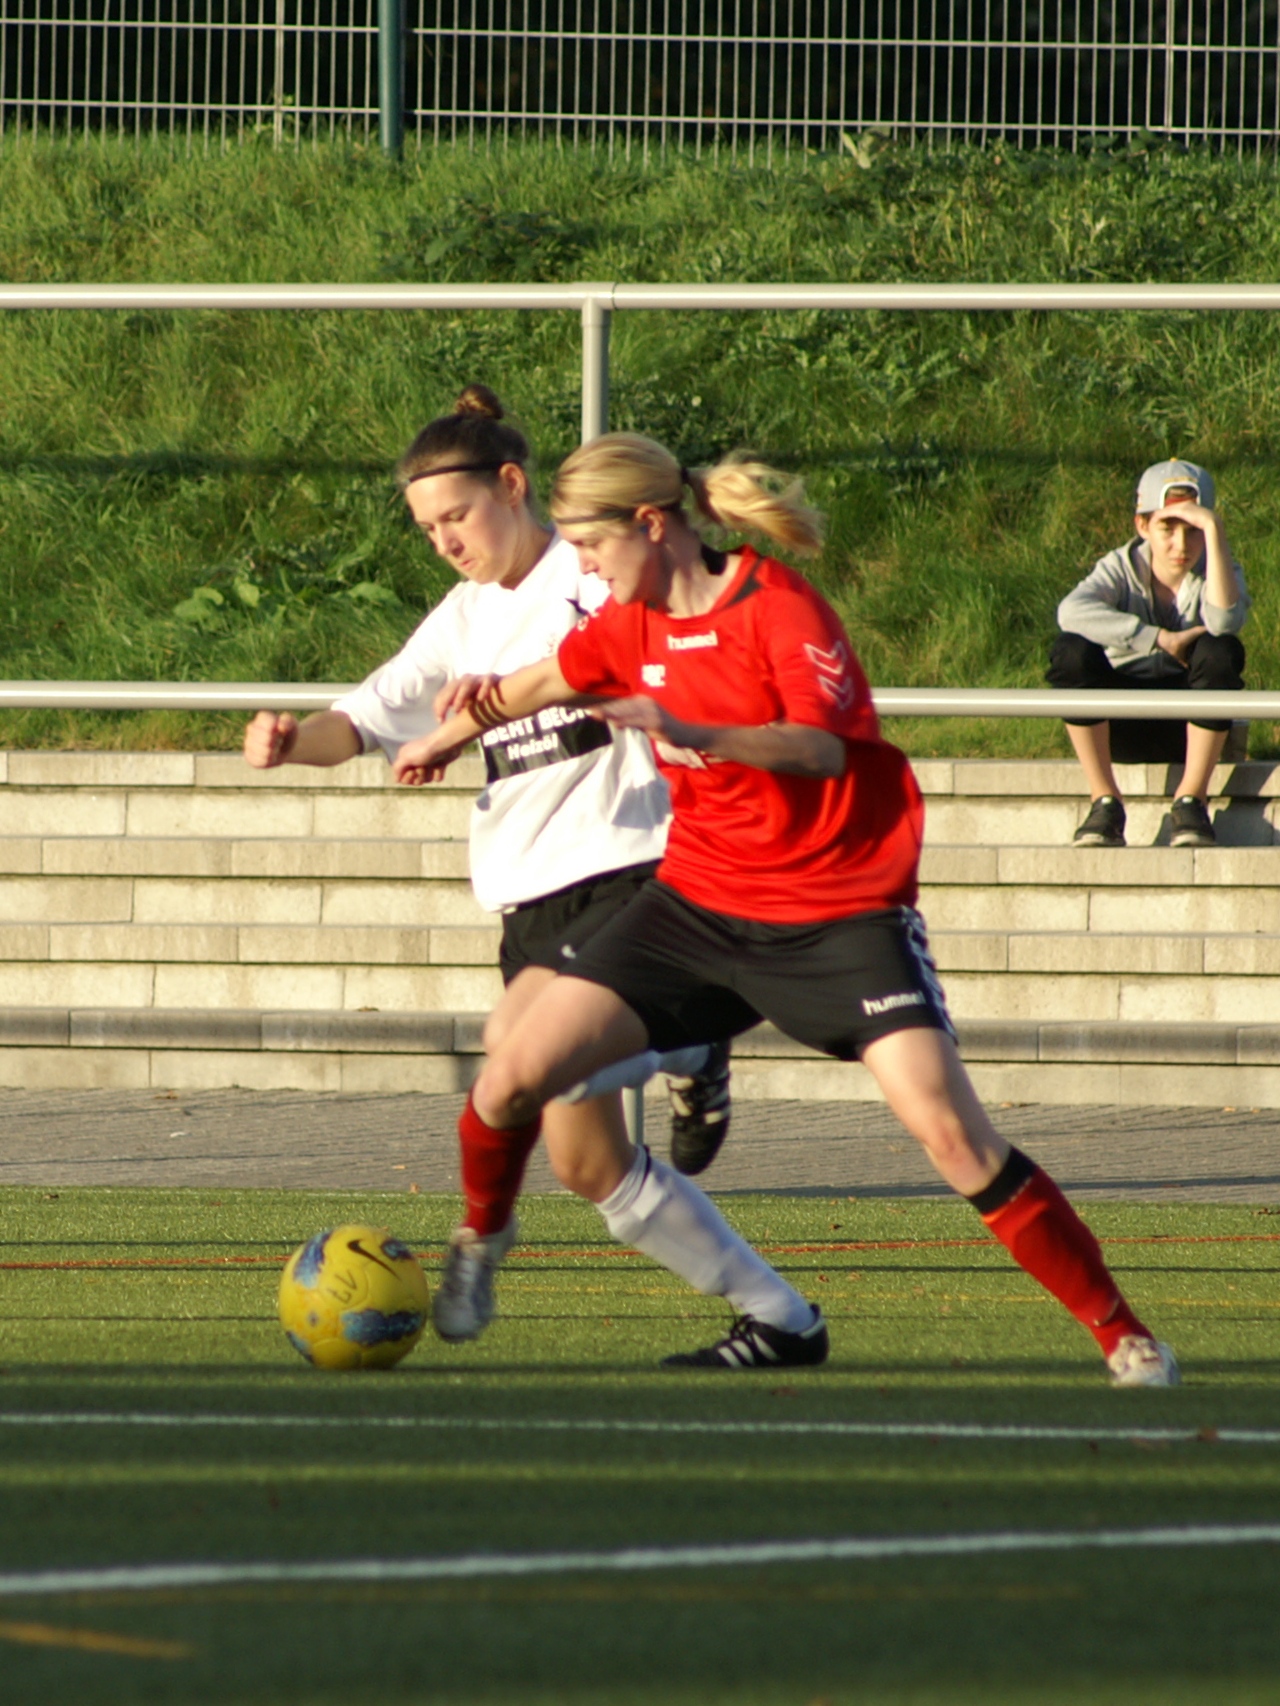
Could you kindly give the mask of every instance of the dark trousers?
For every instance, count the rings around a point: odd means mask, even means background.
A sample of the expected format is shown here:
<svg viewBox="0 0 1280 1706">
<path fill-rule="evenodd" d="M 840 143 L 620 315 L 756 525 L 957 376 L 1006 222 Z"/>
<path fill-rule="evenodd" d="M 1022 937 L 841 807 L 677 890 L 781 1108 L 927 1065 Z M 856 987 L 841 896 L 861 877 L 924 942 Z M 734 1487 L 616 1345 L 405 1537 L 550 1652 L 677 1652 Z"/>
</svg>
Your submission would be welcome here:
<svg viewBox="0 0 1280 1706">
<path fill-rule="evenodd" d="M 1095 689 L 1114 690 L 1156 688 L 1163 690 L 1238 691 L 1244 688 L 1245 650 L 1237 635 L 1203 635 L 1191 646 L 1185 669 L 1160 651 L 1128 668 L 1114 669 L 1103 647 L 1078 635 L 1062 632 L 1053 643 L 1046 679 L 1050 686 L 1061 689 Z M 1185 723 L 1161 719 L 1122 719 L 1113 731 L 1112 757 L 1121 762 L 1178 762 L 1185 753 Z M 1225 733 L 1231 726 L 1229 721 L 1190 718 L 1194 726 Z M 1094 726 L 1108 719 L 1065 718 L 1070 726 Z"/>
</svg>

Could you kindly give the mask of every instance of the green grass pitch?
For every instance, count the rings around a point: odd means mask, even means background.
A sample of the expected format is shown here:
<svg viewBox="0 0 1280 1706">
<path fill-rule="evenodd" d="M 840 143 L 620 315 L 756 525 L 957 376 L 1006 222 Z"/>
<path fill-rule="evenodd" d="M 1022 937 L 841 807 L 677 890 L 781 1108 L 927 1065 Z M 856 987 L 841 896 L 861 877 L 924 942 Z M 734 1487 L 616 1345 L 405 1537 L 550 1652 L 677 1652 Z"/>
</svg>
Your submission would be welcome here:
<svg viewBox="0 0 1280 1706">
<path fill-rule="evenodd" d="M 319 1227 L 358 1218 L 391 1225 L 436 1267 L 457 1204 L 441 1198 L 253 1192 L 4 1190 L 0 1411 L 0 1674 L 5 1702 L 391 1702 L 827 1706 L 1058 1705 L 1242 1706 L 1280 1698 L 1280 1546 L 1237 1530 L 1280 1529 L 1280 1218 L 1252 1207 L 1093 1205 L 1089 1214 L 1127 1291 L 1182 1357 L 1186 1385 L 1173 1392 L 1112 1392 L 1088 1337 L 1022 1277 L 961 1203 L 726 1198 L 730 1217 L 826 1309 L 834 1356 L 822 1371 L 744 1376 L 660 1373 L 659 1356 L 715 1337 L 726 1313 L 603 1238 L 596 1215 L 565 1197 L 526 1200 L 523 1244 L 501 1277 L 501 1316 L 480 1344 L 452 1349 L 431 1338 L 390 1374 L 320 1375 L 296 1359 L 274 1321 L 280 1259 Z M 222 1580 L 190 1581 L 165 1569 L 195 1563 L 229 1566 Z M 807 1559 L 762 1557 L 758 1546 L 816 1541 Z M 52 1586 L 30 1578 L 53 1570 L 83 1572 Z M 160 1565 L 154 1578 L 102 1572 Z"/>
</svg>

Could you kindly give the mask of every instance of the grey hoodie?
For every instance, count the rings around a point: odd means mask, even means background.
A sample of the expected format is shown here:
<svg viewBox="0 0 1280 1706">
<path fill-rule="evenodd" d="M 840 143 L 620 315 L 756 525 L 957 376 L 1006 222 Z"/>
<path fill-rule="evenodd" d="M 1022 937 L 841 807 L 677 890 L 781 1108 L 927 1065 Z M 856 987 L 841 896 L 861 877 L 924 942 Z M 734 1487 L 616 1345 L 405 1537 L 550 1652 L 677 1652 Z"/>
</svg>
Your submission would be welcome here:
<svg viewBox="0 0 1280 1706">
<path fill-rule="evenodd" d="M 1213 636 L 1238 632 L 1245 623 L 1251 603 L 1239 564 L 1233 562 L 1242 587 L 1240 599 L 1231 608 L 1223 608 L 1206 601 L 1203 562 L 1185 574 L 1176 594 L 1176 608 L 1172 622 L 1159 618 L 1153 596 L 1149 549 L 1145 541 L 1136 535 L 1125 545 L 1108 552 L 1060 603 L 1057 612 L 1059 627 L 1103 646 L 1113 667 L 1121 667 L 1154 653 L 1161 627 L 1181 630 L 1202 624 Z"/>
</svg>

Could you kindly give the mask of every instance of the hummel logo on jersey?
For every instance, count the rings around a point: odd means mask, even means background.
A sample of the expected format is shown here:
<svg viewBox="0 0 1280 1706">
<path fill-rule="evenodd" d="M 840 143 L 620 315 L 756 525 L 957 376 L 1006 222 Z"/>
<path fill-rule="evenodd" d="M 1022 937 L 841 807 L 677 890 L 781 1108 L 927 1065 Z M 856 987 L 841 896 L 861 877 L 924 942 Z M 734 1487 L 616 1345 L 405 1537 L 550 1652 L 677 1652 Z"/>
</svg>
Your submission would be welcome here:
<svg viewBox="0 0 1280 1706">
<path fill-rule="evenodd" d="M 718 634 L 715 630 L 701 634 L 693 634 L 684 636 L 668 635 L 667 640 L 668 649 L 677 651 L 718 647 Z"/>
<path fill-rule="evenodd" d="M 643 664 L 641 668 L 641 678 L 644 685 L 654 688 L 661 688 L 666 686 L 665 665 L 659 664 Z"/>
<path fill-rule="evenodd" d="M 849 653 L 847 646 L 839 641 L 835 647 L 827 651 L 811 644 L 805 644 L 805 653 L 816 670 L 821 691 L 841 709 L 848 709 L 854 698 L 854 684 L 847 676 Z"/>
<path fill-rule="evenodd" d="M 870 1017 L 905 1007 L 925 1004 L 925 995 L 918 990 L 885 996 L 881 998 L 864 998 L 861 1003 L 864 1013 Z"/>
</svg>

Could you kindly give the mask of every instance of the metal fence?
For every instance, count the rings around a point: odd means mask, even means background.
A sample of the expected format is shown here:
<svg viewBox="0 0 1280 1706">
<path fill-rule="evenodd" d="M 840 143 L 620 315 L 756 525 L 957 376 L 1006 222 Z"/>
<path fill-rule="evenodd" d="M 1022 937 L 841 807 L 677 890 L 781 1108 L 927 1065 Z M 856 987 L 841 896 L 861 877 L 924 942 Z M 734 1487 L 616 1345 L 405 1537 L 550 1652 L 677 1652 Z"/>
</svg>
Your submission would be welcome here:
<svg viewBox="0 0 1280 1706">
<path fill-rule="evenodd" d="M 642 152 L 677 145 L 750 154 L 778 146 L 835 147 L 870 130 L 937 147 L 959 142 L 1080 147 L 1094 139 L 1150 132 L 1261 155 L 1280 134 L 1280 0 L 304 0 L 0 0 L 0 123 L 9 138 L 39 130 L 160 132 L 213 144 L 264 130 L 280 144 L 379 125 L 379 25 L 382 21 L 382 119 L 392 107 L 411 141 L 492 141 L 535 134 Z"/>
</svg>

